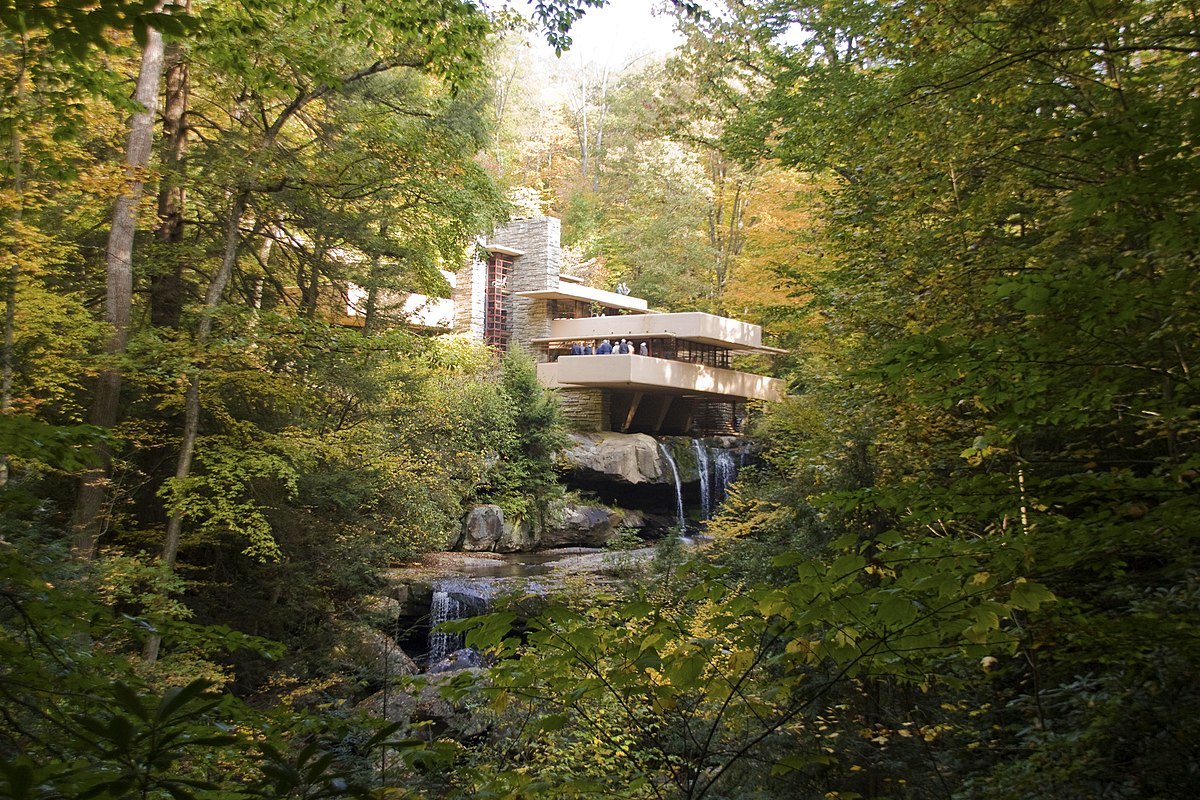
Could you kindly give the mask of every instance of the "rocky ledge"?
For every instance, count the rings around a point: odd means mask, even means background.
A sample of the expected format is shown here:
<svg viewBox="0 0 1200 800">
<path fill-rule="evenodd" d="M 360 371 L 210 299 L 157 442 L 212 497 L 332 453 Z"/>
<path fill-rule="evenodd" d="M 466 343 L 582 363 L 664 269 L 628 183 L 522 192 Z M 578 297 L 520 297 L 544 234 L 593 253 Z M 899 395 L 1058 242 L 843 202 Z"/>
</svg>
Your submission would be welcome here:
<svg viewBox="0 0 1200 800">
<path fill-rule="evenodd" d="M 482 505 L 469 510 L 458 537 L 450 543 L 450 549 L 471 552 L 513 553 L 569 547 L 601 547 L 608 543 L 621 527 L 641 529 L 647 526 L 645 516 L 638 511 L 619 510 L 597 505 L 570 505 L 551 511 L 545 530 L 536 532 L 528 520 L 508 521 L 499 505 Z"/>
<path fill-rule="evenodd" d="M 655 437 L 645 434 L 627 434 L 612 432 L 570 433 L 571 445 L 564 454 L 565 466 L 574 479 L 589 482 L 603 482 L 633 486 L 645 484 L 673 485 L 675 477 L 664 451 L 669 452 L 682 482 L 689 483 L 699 480 L 699 467 L 694 450 L 694 443 L 699 441 L 708 449 L 724 450 L 740 455 L 747 446 L 745 440 L 737 437 L 711 437 L 699 440 L 682 437 Z"/>
</svg>

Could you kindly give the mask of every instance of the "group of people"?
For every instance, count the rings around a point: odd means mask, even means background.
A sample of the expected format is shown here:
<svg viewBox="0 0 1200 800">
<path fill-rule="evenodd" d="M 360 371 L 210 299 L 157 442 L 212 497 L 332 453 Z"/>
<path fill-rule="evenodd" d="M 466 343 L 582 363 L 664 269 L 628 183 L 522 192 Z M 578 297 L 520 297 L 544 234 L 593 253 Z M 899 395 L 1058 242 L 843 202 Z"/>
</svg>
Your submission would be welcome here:
<svg viewBox="0 0 1200 800">
<path fill-rule="evenodd" d="M 614 344 L 608 339 L 603 339 L 597 346 L 592 342 L 572 342 L 570 355 L 616 354 L 631 354 L 635 352 L 634 343 L 626 339 L 622 339 Z M 649 348 L 647 342 L 641 342 L 637 347 L 636 352 L 640 355 L 649 356 Z"/>
</svg>

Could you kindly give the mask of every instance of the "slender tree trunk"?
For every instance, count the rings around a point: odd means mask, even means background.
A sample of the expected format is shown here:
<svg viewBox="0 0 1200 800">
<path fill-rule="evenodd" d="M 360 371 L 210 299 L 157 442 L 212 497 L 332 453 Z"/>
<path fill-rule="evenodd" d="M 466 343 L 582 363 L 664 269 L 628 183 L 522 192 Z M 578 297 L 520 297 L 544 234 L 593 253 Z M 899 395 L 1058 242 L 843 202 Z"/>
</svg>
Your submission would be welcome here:
<svg viewBox="0 0 1200 800">
<path fill-rule="evenodd" d="M 325 250 L 323 246 L 318 246 L 314 251 L 314 260 L 309 266 L 306 285 L 302 289 L 301 306 L 299 310 L 301 317 L 311 320 L 316 318 L 318 308 L 320 304 L 319 285 L 321 272 L 320 265 L 325 256 Z"/>
<path fill-rule="evenodd" d="M 592 161 L 593 183 L 593 191 L 599 192 L 600 184 L 602 157 L 603 136 L 607 110 L 607 90 L 609 78 L 609 69 L 606 65 L 603 69 L 596 124 L 596 135 Z"/>
<path fill-rule="evenodd" d="M 125 164 L 126 188 L 115 204 L 106 251 L 106 284 L 105 319 L 112 327 L 104 349 L 108 360 L 98 379 L 89 414 L 89 421 L 95 425 L 112 428 L 118 418 L 122 374 L 117 359 L 125 350 L 129 332 L 133 282 L 132 259 L 137 207 L 144 189 L 144 173 L 150 162 L 160 80 L 163 72 L 164 50 L 162 34 L 148 27 L 134 99 L 142 108 L 131 117 Z M 103 446 L 100 453 L 102 466 L 86 473 L 82 479 L 72 521 L 72 551 L 75 558 L 88 559 L 93 557 L 102 526 L 102 514 L 112 454 Z"/>
<path fill-rule="evenodd" d="M 250 195 L 249 189 L 242 189 L 236 195 L 230 211 L 226 231 L 221 265 L 209 285 L 202 310 L 196 337 L 197 350 L 203 350 L 211 335 L 215 312 L 235 266 L 240 246 L 240 228 Z M 185 417 L 180 450 L 175 475 L 176 482 L 184 481 L 190 474 L 198 435 L 200 414 L 200 371 L 195 367 L 190 371 L 185 397 Z M 169 519 L 161 559 L 168 567 L 173 567 L 177 558 L 183 522 L 182 510 L 172 509 Z M 161 635 L 155 634 L 147 639 L 143 649 L 143 660 L 149 664 L 156 662 L 161 644 Z"/>
<path fill-rule="evenodd" d="M 183 241 L 184 229 L 185 192 L 182 171 L 188 136 L 186 117 L 190 90 L 189 68 L 181 42 L 173 42 L 166 47 L 166 91 L 163 118 L 163 177 L 158 196 L 159 223 L 155 231 L 156 240 L 164 244 L 177 244 Z M 150 277 L 150 322 L 155 326 L 177 328 L 182 314 L 183 302 L 182 260 L 172 253 L 166 260 L 167 271 Z M 190 0 L 183 5 L 183 13 L 190 12 Z"/>
<path fill-rule="evenodd" d="M 274 241 L 270 232 L 270 225 L 263 239 L 257 257 L 265 275 L 255 277 L 252 282 L 250 294 L 250 304 L 252 309 L 251 322 L 251 330 L 255 329 L 259 322 L 259 314 L 262 308 L 265 277 Z"/>
<path fill-rule="evenodd" d="M 743 182 L 739 179 L 735 185 L 723 250 L 719 254 L 719 263 L 717 273 L 717 298 L 722 296 L 734 261 L 741 253 L 744 241 L 744 233 L 742 226 L 745 214 L 746 201 L 743 195 Z"/>
<path fill-rule="evenodd" d="M 28 38 L 23 32 L 20 40 L 21 54 L 15 79 L 14 103 L 18 124 L 13 125 L 12 129 L 9 152 L 12 174 L 11 185 L 16 198 L 10 229 L 13 237 L 9 250 L 10 263 L 5 288 L 5 303 L 2 366 L 0 370 L 0 414 L 8 413 L 12 405 L 15 362 L 15 326 L 16 294 L 20 273 L 19 269 L 20 259 L 19 246 L 20 226 L 23 216 L 24 190 L 22 129 L 19 120 L 24 107 L 27 87 Z M 0 453 L 0 486 L 7 485 L 9 474 L 9 458 L 7 453 Z"/>
<path fill-rule="evenodd" d="M 505 166 L 502 145 L 503 134 L 502 130 L 511 88 L 520 64 L 519 58 L 515 58 L 507 75 L 502 82 L 497 82 L 494 104 L 496 127 L 494 137 L 494 156 L 496 163 L 497 174 L 503 178 L 505 174 Z"/>
<path fill-rule="evenodd" d="M 233 271 L 240 248 L 240 228 L 250 195 L 250 190 L 241 190 L 235 197 L 226 227 L 222 261 L 218 272 L 213 278 L 208 288 L 200 318 L 196 338 L 197 349 L 204 349 L 211 335 L 215 312 Z M 180 454 L 177 464 L 176 477 L 181 480 L 189 477 L 199 423 L 199 372 L 193 368 L 185 398 L 185 422 Z M 183 516 L 178 512 L 173 512 L 170 518 L 162 558 L 166 564 L 173 567 L 177 555 Z"/>
<path fill-rule="evenodd" d="M 581 154 L 581 176 L 585 179 L 588 175 L 590 142 L 588 112 L 588 83 L 585 71 L 581 76 L 580 115 L 578 136 Z"/>
<path fill-rule="evenodd" d="M 364 322 L 363 331 L 364 335 L 371 335 L 375 333 L 377 326 L 378 306 L 380 257 L 377 252 L 372 257 L 368 280 L 367 295 L 364 313 Z M 382 222 L 379 228 L 378 235 L 381 240 L 387 235 L 387 222 Z"/>
</svg>

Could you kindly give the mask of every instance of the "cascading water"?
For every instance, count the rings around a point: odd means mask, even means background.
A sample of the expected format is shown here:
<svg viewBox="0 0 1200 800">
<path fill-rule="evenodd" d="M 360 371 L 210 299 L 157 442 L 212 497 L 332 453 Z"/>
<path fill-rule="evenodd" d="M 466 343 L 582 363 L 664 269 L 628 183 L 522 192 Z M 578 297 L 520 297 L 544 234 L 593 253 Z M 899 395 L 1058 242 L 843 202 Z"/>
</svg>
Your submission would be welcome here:
<svg viewBox="0 0 1200 800">
<path fill-rule="evenodd" d="M 723 502 L 728 493 L 728 488 L 736 477 L 738 470 L 738 465 L 735 461 L 732 453 L 723 449 L 718 449 L 715 458 L 715 494 L 717 503 Z"/>
<path fill-rule="evenodd" d="M 487 612 L 493 589 L 492 581 L 487 580 L 456 578 L 439 580 L 434 583 L 430 612 L 430 623 L 428 664 L 432 666 L 463 649 L 463 635 L 439 630 L 440 623 L 477 616 Z"/>
<path fill-rule="evenodd" d="M 440 630 L 439 624 L 459 618 L 461 604 L 451 596 L 450 592 L 443 590 L 434 590 L 432 598 L 430 613 L 429 654 L 428 659 L 431 664 L 436 663 L 461 647 L 461 636 Z"/>
<path fill-rule="evenodd" d="M 692 447 L 696 455 L 699 478 L 700 499 L 702 519 L 707 519 L 711 516 L 713 509 L 713 498 L 711 490 L 708 451 L 704 444 L 698 439 L 692 439 Z"/>
<path fill-rule="evenodd" d="M 682 493 L 682 486 L 679 473 L 674 459 L 669 449 L 663 442 L 659 442 L 659 448 L 671 470 L 674 480 L 677 510 L 677 521 L 678 527 L 681 533 L 686 530 Z"/>
</svg>

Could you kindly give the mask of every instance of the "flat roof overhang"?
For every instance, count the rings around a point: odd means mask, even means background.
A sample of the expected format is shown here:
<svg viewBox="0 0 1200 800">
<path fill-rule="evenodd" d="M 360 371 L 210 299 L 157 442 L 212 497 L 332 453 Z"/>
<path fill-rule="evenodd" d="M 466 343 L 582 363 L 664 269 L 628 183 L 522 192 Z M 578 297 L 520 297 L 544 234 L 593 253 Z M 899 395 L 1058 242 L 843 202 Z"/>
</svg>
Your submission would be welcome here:
<svg viewBox="0 0 1200 800">
<path fill-rule="evenodd" d="M 514 296 L 532 299 L 551 300 L 566 300 L 593 303 L 638 314 L 650 314 L 647 301 L 641 298 L 632 297 L 579 284 L 560 281 L 556 289 L 515 292 Z"/>
<path fill-rule="evenodd" d="M 539 343 L 552 343 L 558 341 L 591 340 L 628 338 L 634 341 L 650 338 L 670 338 L 704 344 L 733 351 L 772 354 L 780 354 L 788 351 L 763 345 L 761 326 L 702 312 L 677 312 L 667 313 L 651 312 L 646 314 L 572 319 L 555 319 L 551 321 L 549 336 L 535 341 Z"/>
<path fill-rule="evenodd" d="M 634 336 L 637 340 L 646 339 L 660 339 L 667 338 L 682 341 L 688 341 L 711 345 L 734 352 L 741 353 L 776 355 L 787 354 L 789 350 L 762 345 L 748 345 L 703 337 L 684 337 L 671 333 L 661 331 L 632 334 L 608 334 L 599 338 L 617 339 L 630 336 Z M 531 342 L 537 344 L 549 344 L 573 342 L 582 339 L 590 340 L 596 337 L 559 336 L 561 337 L 544 337 L 532 339 Z"/>
<path fill-rule="evenodd" d="M 784 382 L 779 379 L 701 364 L 630 354 L 606 354 L 604 355 L 562 356 L 555 362 L 539 363 L 537 367 L 539 378 L 543 384 L 552 387 L 579 387 L 617 389 L 639 392 L 696 396 L 712 400 L 735 401 L 753 400 L 780 401 L 785 397 Z"/>
</svg>

